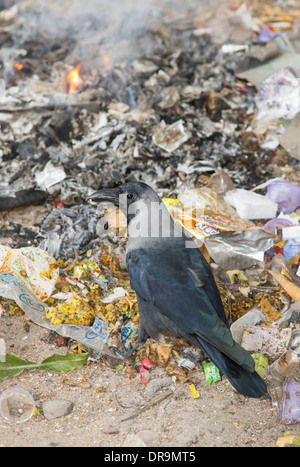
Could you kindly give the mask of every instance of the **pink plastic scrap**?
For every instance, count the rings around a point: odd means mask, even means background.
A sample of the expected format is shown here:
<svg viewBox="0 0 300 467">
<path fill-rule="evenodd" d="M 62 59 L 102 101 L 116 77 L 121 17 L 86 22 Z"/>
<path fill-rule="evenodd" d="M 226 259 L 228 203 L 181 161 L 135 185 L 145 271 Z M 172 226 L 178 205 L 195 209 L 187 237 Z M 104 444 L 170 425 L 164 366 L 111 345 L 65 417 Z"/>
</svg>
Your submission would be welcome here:
<svg viewBox="0 0 300 467">
<path fill-rule="evenodd" d="M 141 363 L 139 370 L 138 376 L 141 382 L 145 384 L 147 384 L 148 383 L 147 376 L 149 373 L 148 369 L 153 368 L 156 366 L 155 363 L 151 362 L 146 356 Z"/>
<path fill-rule="evenodd" d="M 267 197 L 277 203 L 280 211 L 284 213 L 284 214 L 294 212 L 300 205 L 300 186 L 287 181 L 281 180 L 277 180 L 272 182 L 267 186 L 267 190 L 266 197 Z"/>
</svg>

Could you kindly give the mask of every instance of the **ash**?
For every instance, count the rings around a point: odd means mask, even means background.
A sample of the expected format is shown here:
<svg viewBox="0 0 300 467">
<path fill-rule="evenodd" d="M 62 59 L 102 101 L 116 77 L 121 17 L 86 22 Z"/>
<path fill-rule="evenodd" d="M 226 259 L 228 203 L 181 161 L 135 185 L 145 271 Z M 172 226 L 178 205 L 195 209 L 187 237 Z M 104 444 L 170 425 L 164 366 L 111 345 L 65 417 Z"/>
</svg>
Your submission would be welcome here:
<svg viewBox="0 0 300 467">
<path fill-rule="evenodd" d="M 31 244 L 48 246 L 50 252 L 68 257 L 87 247 L 94 237 L 96 221 L 92 206 L 86 206 L 85 199 L 92 191 L 133 180 L 145 181 L 164 196 L 175 196 L 179 190 L 201 186 L 206 178 L 223 168 L 229 173 L 236 187 L 252 188 L 272 175 L 269 151 L 261 148 L 256 137 L 247 126 L 255 111 L 254 95 L 237 90 L 235 71 L 245 55 L 245 50 L 224 54 L 222 44 L 236 41 L 236 26 L 231 24 L 224 12 L 224 24 L 219 22 L 227 2 L 221 1 L 163 1 L 147 0 L 138 7 L 134 1 L 115 1 L 113 10 L 110 2 L 101 0 L 86 2 L 79 0 L 19 2 L 4 0 L 0 2 L 0 35 L 2 46 L 0 53 L 0 128 L 0 208 L 2 212 L 2 240 L 10 233 L 12 247 Z M 39 218 L 24 228 L 16 213 L 7 214 L 8 209 L 34 207 Z M 66 75 L 81 63 L 79 84 L 75 93 L 67 94 Z M 251 43 L 251 31 L 243 37 L 243 44 Z M 217 25 L 216 10 L 220 15 Z"/>
</svg>

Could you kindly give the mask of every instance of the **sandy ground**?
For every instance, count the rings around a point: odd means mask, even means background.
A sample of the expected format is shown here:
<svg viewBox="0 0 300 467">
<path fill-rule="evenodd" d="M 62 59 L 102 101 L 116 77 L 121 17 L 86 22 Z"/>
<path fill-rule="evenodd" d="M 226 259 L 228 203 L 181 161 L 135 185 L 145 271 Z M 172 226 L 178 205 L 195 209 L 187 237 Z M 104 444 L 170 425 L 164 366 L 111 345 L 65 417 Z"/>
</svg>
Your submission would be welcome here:
<svg viewBox="0 0 300 467">
<path fill-rule="evenodd" d="M 0 415 L 0 446 L 13 447 L 102 447 L 110 448 L 143 446 L 172 449 L 178 447 L 193 449 L 200 447 L 275 447 L 277 439 L 287 430 L 300 434 L 300 424 L 288 426 L 281 423 L 272 407 L 271 399 L 267 396 L 260 399 L 248 399 L 238 394 L 224 378 L 208 387 L 202 372 L 194 374 L 196 389 L 201 397 L 196 399 L 192 397 L 188 382 L 175 383 L 169 379 L 165 369 L 157 367 L 151 370 L 151 379 L 149 384 L 154 381 L 166 381 L 166 386 L 148 396 L 147 386 L 136 379 L 129 379 L 125 372 L 114 369 L 117 364 L 110 366 L 102 360 L 92 360 L 82 368 L 65 374 L 39 369 L 31 372 L 25 371 L 16 377 L 10 377 L 0 382 L 0 394 L 6 389 L 21 386 L 32 394 L 39 410 L 30 420 L 20 425 L 7 422 Z M 26 316 L 8 316 L 4 314 L 0 319 L 0 337 L 5 339 L 7 352 L 16 354 L 22 358 L 39 362 L 55 353 L 66 353 L 69 348 L 58 346 L 55 337 L 49 331 L 30 322 Z M 72 412 L 68 415 L 51 420 L 46 419 L 42 410 L 42 402 L 57 399 L 66 399 L 74 404 Z M 37 224 L 36 212 L 32 211 L 34 219 Z M 22 216 L 22 211 L 17 211 L 16 216 Z M 28 225 L 34 221 L 26 218 Z M 233 458 L 234 463 L 242 461 Z M 217 26 L 218 34 L 220 13 Z M 22 224 L 23 219 L 17 221 Z"/>
<path fill-rule="evenodd" d="M 194 448 L 199 447 L 274 447 L 278 438 L 287 430 L 296 434 L 299 430 L 299 425 L 288 426 L 281 424 L 272 408 L 271 399 L 267 396 L 260 399 L 248 399 L 236 393 L 225 378 L 208 386 L 202 372 L 195 373 L 195 386 L 200 396 L 197 400 L 192 397 L 188 382 L 175 383 L 169 379 L 165 369 L 157 367 L 151 370 L 151 380 L 164 380 L 169 384 L 153 394 L 147 395 L 147 386 L 136 379 L 129 379 L 124 372 L 111 368 L 102 361 L 91 361 L 79 370 L 74 370 L 66 374 L 39 369 L 32 371 L 25 370 L 18 377 L 10 377 L 0 382 L 0 392 L 18 385 L 29 391 L 35 399 L 40 412 L 28 421 L 21 424 L 9 423 L 0 417 L 0 445 L 12 447 L 45 447 L 49 446 L 74 447 L 125 447 L 140 446 L 173 448 L 178 447 Z M 6 339 L 7 352 L 38 362 L 54 353 L 65 353 L 70 349 L 59 346 L 49 331 L 28 321 L 25 315 L 20 317 L 2 315 L 0 322 L 1 335 Z M 48 420 L 44 417 L 41 407 L 43 400 L 65 399 L 71 401 L 74 405 L 72 412 L 64 417 Z M 146 410 L 141 409 L 147 405 L 151 406 Z M 72 387 L 70 383 L 80 384 Z"/>
</svg>

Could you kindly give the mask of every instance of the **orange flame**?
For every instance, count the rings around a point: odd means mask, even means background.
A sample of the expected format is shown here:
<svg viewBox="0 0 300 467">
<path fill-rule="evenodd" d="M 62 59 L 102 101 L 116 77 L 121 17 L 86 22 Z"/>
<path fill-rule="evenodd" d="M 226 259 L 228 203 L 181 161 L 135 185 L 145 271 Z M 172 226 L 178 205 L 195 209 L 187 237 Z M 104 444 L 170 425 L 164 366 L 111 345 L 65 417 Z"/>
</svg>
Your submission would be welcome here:
<svg viewBox="0 0 300 467">
<path fill-rule="evenodd" d="M 72 70 L 68 73 L 67 78 L 67 89 L 69 94 L 71 94 L 75 92 L 79 84 L 80 78 L 80 72 L 81 64 L 79 64 Z"/>
<path fill-rule="evenodd" d="M 110 62 L 108 55 L 104 54 L 102 58 L 103 60 L 103 64 L 106 66 L 108 66 Z"/>
<path fill-rule="evenodd" d="M 15 68 L 19 71 L 23 69 L 23 65 L 19 63 L 16 63 L 15 66 Z"/>
</svg>

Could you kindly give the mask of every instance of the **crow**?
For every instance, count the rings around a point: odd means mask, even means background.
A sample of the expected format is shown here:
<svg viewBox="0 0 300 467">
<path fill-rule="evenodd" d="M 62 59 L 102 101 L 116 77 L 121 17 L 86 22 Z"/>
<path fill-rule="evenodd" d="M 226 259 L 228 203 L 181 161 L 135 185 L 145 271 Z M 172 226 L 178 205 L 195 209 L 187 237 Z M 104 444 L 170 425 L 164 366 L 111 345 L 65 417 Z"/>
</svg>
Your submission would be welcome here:
<svg viewBox="0 0 300 467">
<path fill-rule="evenodd" d="M 151 187 L 142 182 L 128 182 L 116 188 L 100 190 L 89 196 L 89 200 L 101 202 L 110 202 L 121 209 L 127 217 L 128 227 L 128 240 L 126 252 L 126 264 L 132 288 L 136 293 L 140 318 L 138 341 L 141 345 L 148 337 L 159 341 L 163 335 L 175 338 L 184 338 L 202 350 L 227 378 L 234 388 L 244 396 L 257 398 L 265 394 L 267 389 L 265 383 L 255 370 L 255 362 L 249 353 L 233 339 L 220 296 L 211 268 L 193 240 L 173 219 L 163 201 Z"/>
</svg>

